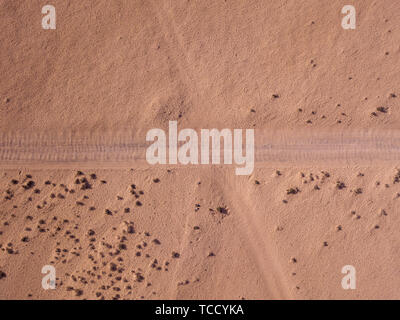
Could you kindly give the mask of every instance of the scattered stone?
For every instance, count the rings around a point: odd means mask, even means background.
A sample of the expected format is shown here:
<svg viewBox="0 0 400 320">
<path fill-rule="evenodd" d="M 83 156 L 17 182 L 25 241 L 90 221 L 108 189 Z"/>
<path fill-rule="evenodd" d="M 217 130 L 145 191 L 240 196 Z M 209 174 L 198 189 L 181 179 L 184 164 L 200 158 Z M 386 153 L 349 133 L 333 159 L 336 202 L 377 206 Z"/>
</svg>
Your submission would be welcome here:
<svg viewBox="0 0 400 320">
<path fill-rule="evenodd" d="M 27 190 L 33 188 L 35 186 L 35 182 L 31 180 L 27 182 L 23 187 L 26 191 Z"/>
<path fill-rule="evenodd" d="M 336 188 L 340 190 L 345 189 L 346 187 L 345 183 L 340 181 L 337 181 L 336 184 Z"/>
<path fill-rule="evenodd" d="M 376 110 L 382 113 L 387 113 L 388 112 L 388 108 L 386 107 L 380 106 L 382 107 L 377 107 L 377 109 Z"/>
<path fill-rule="evenodd" d="M 228 211 L 226 207 L 217 207 L 217 210 L 219 213 L 227 215 L 228 213 Z"/>
<path fill-rule="evenodd" d="M 299 192 L 301 191 L 296 187 L 295 188 L 291 188 L 287 189 L 287 192 L 286 190 L 287 195 L 294 195 L 298 193 Z"/>
</svg>

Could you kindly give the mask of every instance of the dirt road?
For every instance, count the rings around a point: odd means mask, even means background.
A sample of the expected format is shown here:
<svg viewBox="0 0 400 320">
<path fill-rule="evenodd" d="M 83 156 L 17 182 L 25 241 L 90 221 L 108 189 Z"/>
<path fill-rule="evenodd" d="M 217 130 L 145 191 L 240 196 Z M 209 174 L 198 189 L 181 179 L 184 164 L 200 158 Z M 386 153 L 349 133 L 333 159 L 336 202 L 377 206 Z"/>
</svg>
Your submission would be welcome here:
<svg viewBox="0 0 400 320">
<path fill-rule="evenodd" d="M 0 136 L 0 166 L 5 167 L 31 166 L 40 167 L 64 167 L 85 166 L 97 168 L 143 166 L 149 166 L 146 161 L 145 156 L 147 145 L 144 137 L 140 138 L 132 133 L 81 133 L 37 134 L 9 134 Z M 296 131 L 280 131 L 270 132 L 266 130 L 256 130 L 255 161 L 258 165 L 305 165 L 323 161 L 332 165 L 357 164 L 379 165 L 383 162 L 388 162 L 392 164 L 400 160 L 400 131 L 383 131 L 357 131 L 351 130 L 338 132 L 319 132 L 310 130 Z"/>
</svg>

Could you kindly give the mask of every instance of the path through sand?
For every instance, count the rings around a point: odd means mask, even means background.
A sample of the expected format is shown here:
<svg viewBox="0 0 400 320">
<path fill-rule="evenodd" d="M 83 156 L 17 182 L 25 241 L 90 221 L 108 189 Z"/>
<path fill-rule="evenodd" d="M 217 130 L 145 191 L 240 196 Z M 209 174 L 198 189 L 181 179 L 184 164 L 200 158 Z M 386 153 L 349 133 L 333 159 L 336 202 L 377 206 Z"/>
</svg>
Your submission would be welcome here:
<svg viewBox="0 0 400 320">
<path fill-rule="evenodd" d="M 394 130 L 350 130 L 325 132 L 321 130 L 273 131 L 261 130 L 256 132 L 255 155 L 255 161 L 260 166 L 284 165 L 289 166 L 301 166 L 324 162 L 336 166 L 352 164 L 366 165 L 371 164 L 377 165 L 396 164 L 400 159 L 400 131 Z M 0 135 L 0 166 L 9 167 L 27 166 L 44 167 L 66 167 L 83 166 L 97 168 L 128 168 L 133 166 L 150 167 L 146 160 L 146 149 L 151 143 L 146 143 L 145 136 L 141 141 L 135 134 L 119 133 L 80 133 L 42 134 L 35 133 L 29 134 L 6 134 Z M 221 138 L 221 149 L 223 144 Z"/>
</svg>

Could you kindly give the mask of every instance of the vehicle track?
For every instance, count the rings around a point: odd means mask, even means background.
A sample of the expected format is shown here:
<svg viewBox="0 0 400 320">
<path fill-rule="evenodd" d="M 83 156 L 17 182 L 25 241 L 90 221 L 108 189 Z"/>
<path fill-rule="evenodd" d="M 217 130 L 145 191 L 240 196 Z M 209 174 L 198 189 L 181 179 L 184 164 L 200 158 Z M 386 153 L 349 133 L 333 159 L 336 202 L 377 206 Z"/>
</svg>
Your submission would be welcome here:
<svg viewBox="0 0 400 320">
<path fill-rule="evenodd" d="M 146 143 L 145 138 L 132 133 L 120 132 L 115 133 L 83 132 L 65 133 L 0 133 L 0 167 L 38 166 L 40 167 L 53 166 L 57 167 L 84 166 L 104 168 L 142 166 L 150 166 L 145 160 L 146 148 L 151 143 Z M 291 166 L 307 164 L 328 163 L 337 165 L 350 164 L 367 164 L 396 163 L 400 161 L 400 130 L 382 130 L 376 131 L 368 130 L 330 131 L 320 132 L 316 130 L 281 131 L 261 130 L 256 130 L 255 157 L 256 165 L 278 164 Z"/>
</svg>

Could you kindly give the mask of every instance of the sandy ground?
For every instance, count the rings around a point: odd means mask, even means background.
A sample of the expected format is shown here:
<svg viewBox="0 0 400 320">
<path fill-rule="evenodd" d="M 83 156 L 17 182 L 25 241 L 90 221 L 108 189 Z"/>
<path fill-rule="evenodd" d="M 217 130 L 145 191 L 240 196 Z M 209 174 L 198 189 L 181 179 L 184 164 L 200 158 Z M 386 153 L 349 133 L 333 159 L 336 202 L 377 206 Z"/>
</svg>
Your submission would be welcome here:
<svg viewBox="0 0 400 320">
<path fill-rule="evenodd" d="M 43 1 L 0 0 L 0 194 L 0 299 L 374 299 L 400 299 L 399 254 L 400 148 L 399 139 L 400 3 L 395 0 L 357 0 L 357 30 L 343 30 L 341 25 L 343 1 L 252 1 L 51 1 L 57 11 L 57 30 L 42 30 L 41 25 Z M 115 141 L 127 141 L 142 147 L 147 131 L 153 128 L 167 129 L 171 120 L 177 120 L 180 128 L 254 128 L 256 133 L 256 149 L 260 155 L 251 176 L 236 176 L 230 166 L 159 166 L 139 165 L 128 158 L 132 147 L 117 149 Z M 43 290 L 41 269 L 46 265 L 54 265 L 57 273 L 57 290 Z M 357 269 L 357 286 L 355 290 L 343 290 L 341 283 L 345 264 Z M 111 146 L 109 155 L 120 160 L 107 170 L 107 161 L 100 161 L 105 146 Z M 70 160 L 85 154 L 90 156 L 75 163 Z M 50 138 L 58 142 L 49 147 L 46 143 Z M 76 140 L 63 139 L 72 133 Z"/>
</svg>

